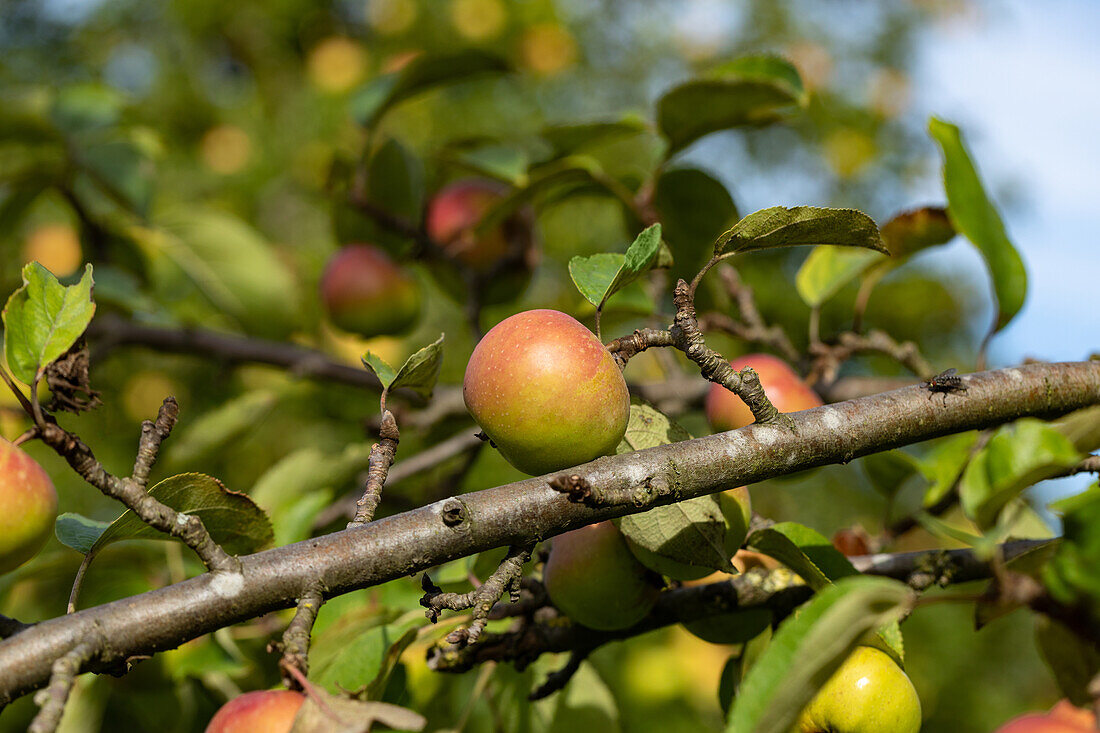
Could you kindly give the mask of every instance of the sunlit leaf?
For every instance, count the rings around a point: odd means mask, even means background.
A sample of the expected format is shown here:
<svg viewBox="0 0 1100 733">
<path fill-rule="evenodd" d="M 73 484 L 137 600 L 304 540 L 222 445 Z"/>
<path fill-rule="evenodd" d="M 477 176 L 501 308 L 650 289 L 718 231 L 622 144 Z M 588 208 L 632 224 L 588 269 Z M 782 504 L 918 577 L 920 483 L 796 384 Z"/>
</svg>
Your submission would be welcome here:
<svg viewBox="0 0 1100 733">
<path fill-rule="evenodd" d="M 576 256 L 571 259 L 569 265 L 570 275 L 583 296 L 599 309 L 616 292 L 639 277 L 653 265 L 661 243 L 661 224 L 654 224 L 642 231 L 628 248 L 624 255 L 602 253 L 586 257 Z"/>
<path fill-rule="evenodd" d="M 832 209 L 804 206 L 791 208 L 776 206 L 756 212 L 745 217 L 715 241 L 714 255 L 721 257 L 745 251 L 804 245 L 834 245 L 866 248 L 880 252 L 888 253 L 875 222 L 864 213 L 850 209 Z"/>
<path fill-rule="evenodd" d="M 995 328 L 999 330 L 1009 323 L 1023 305 L 1027 289 L 1027 277 L 1022 259 L 1006 233 L 1001 217 L 988 196 L 963 140 L 959 128 L 952 124 L 933 118 L 929 122 L 929 133 L 940 145 L 944 158 L 944 182 L 949 204 L 948 208 L 951 220 L 957 230 L 964 235 L 978 248 L 990 272 L 997 308 Z"/>
<path fill-rule="evenodd" d="M 3 311 L 5 354 L 9 367 L 16 378 L 30 385 L 41 370 L 67 352 L 85 331 L 95 311 L 95 304 L 92 298 L 92 265 L 87 265 L 78 283 L 68 287 L 61 285 L 53 274 L 36 262 L 26 264 L 22 271 L 23 285 L 10 296 Z"/>
</svg>

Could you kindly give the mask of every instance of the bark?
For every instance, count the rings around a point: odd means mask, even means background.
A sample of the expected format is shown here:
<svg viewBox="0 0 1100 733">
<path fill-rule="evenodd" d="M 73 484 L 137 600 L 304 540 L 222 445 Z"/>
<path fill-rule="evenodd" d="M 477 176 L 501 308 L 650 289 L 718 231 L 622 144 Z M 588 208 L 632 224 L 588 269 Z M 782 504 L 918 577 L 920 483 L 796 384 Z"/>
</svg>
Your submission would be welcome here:
<svg viewBox="0 0 1100 733">
<path fill-rule="evenodd" d="M 104 643 L 100 655 L 81 669 L 119 668 L 127 659 L 171 648 L 200 635 L 274 610 L 293 606 L 307 583 L 320 581 L 330 597 L 412 574 L 450 560 L 504 545 L 523 545 L 594 522 L 643 510 L 631 503 L 593 508 L 571 502 L 548 485 L 555 473 L 453 498 L 354 528 L 241 558 L 239 572 L 208 573 L 158 590 L 36 624 L 0 642 L 0 706 L 48 682 L 53 662 L 94 634 L 101 633 Z M 964 376 L 967 393 L 949 396 L 946 405 L 928 398 L 928 390 L 916 386 L 793 414 L 790 426 L 761 425 L 596 461 L 563 472 L 627 496 L 646 486 L 667 486 L 654 503 L 665 504 L 819 466 L 840 462 L 953 433 L 996 426 L 1024 416 L 1053 418 L 1100 402 L 1100 362 L 1031 365 Z"/>
</svg>

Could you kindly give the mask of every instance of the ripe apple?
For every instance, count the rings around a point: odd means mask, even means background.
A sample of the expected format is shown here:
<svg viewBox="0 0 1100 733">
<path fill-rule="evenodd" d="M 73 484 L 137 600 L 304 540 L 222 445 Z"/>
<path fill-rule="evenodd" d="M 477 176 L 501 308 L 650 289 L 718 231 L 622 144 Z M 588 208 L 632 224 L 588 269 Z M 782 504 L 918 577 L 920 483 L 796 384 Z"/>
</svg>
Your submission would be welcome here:
<svg viewBox="0 0 1100 733">
<path fill-rule="evenodd" d="M 646 570 L 632 555 L 622 535 L 612 522 L 605 521 L 562 534 L 552 540 L 550 555 L 544 569 L 544 583 L 551 599 L 556 607 L 579 624 L 598 630 L 626 629 L 638 622 L 650 611 L 660 591 L 648 580 Z"/>
<path fill-rule="evenodd" d="M 537 475 L 574 466 L 614 452 L 626 429 L 629 412 L 629 397 L 625 381 L 611 354 L 585 326 L 564 313 L 546 309 L 522 312 L 500 322 L 483 337 L 472 353 L 465 372 L 463 391 L 466 407 L 506 460 L 522 472 Z"/>
<path fill-rule="evenodd" d="M 797 730 L 803 733 L 918 733 L 922 721 L 920 700 L 908 676 L 888 654 L 874 647 L 858 646 L 826 683 L 800 715 Z"/>
<path fill-rule="evenodd" d="M 38 463 L 18 447 L 0 437 L 0 573 L 5 573 L 19 566 L 31 558 L 41 549 L 52 532 L 57 513 L 58 498 L 50 478 Z"/>
<path fill-rule="evenodd" d="M 820 406 L 824 403 L 784 361 L 768 354 L 750 354 L 731 361 L 731 366 L 738 371 L 746 367 L 752 367 L 756 372 L 765 391 L 775 407 L 781 412 L 795 412 Z M 754 420 L 751 410 L 738 396 L 718 384 L 713 384 L 705 400 L 705 414 L 712 429 L 717 432 L 732 430 L 752 424 Z"/>
<path fill-rule="evenodd" d="M 520 294 L 529 282 L 534 259 L 534 238 L 531 217 L 521 208 L 479 235 L 475 230 L 486 214 L 509 194 L 509 187 L 499 182 L 487 179 L 463 179 L 445 186 L 430 201 L 425 218 L 428 236 L 437 243 L 446 257 L 466 267 L 479 276 L 494 275 L 491 281 L 485 282 L 481 295 L 484 303 L 498 303 L 512 300 Z M 432 269 L 443 287 L 461 297 L 465 295 L 461 281 L 444 267 Z M 503 272 L 494 272 L 509 257 Z"/>
<path fill-rule="evenodd" d="M 340 329 L 367 337 L 397 334 L 409 329 L 418 319 L 421 308 L 420 287 L 413 277 L 395 264 L 385 252 L 371 245 L 353 244 L 344 247 L 331 257 L 324 270 L 320 284 L 321 298 L 330 320 Z"/>
<path fill-rule="evenodd" d="M 1096 716 L 1090 711 L 1078 708 L 1067 700 L 1061 700 L 1047 713 L 1031 713 L 1015 718 L 996 730 L 996 733 L 1096 733 Z"/>
<path fill-rule="evenodd" d="M 205 733 L 289 733 L 299 709 L 306 698 L 301 693 L 285 690 L 263 690 L 245 693 L 232 699 L 218 710 L 207 726 Z"/>
</svg>

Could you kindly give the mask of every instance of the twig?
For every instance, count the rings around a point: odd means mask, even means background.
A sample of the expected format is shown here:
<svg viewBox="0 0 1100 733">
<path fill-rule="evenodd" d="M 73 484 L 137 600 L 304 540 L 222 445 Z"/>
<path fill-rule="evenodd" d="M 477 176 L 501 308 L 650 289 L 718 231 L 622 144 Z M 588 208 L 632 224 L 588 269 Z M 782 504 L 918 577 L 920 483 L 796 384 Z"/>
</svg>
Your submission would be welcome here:
<svg viewBox="0 0 1100 733">
<path fill-rule="evenodd" d="M 704 337 L 699 329 L 691 293 L 685 281 L 681 279 L 674 289 L 673 301 L 677 311 L 674 323 L 670 330 L 674 345 L 699 366 L 702 376 L 709 381 L 720 384 L 741 398 L 751 410 L 757 423 L 766 425 L 786 422 L 782 418 L 780 413 L 767 397 L 754 370 L 750 366 L 736 372 L 722 355 L 706 346 Z"/>
<path fill-rule="evenodd" d="M 661 627 L 749 609 L 766 608 L 782 619 L 812 595 L 812 590 L 787 568 L 768 570 L 757 568 L 727 580 L 700 586 L 678 588 L 663 592 L 650 614 L 629 629 L 598 631 L 574 624 L 559 616 L 527 621 L 514 630 L 498 634 L 485 634 L 480 645 L 463 649 L 448 649 L 438 645 L 429 651 L 429 666 L 439 671 L 462 672 L 485 661 L 510 661 L 523 668 L 545 653 L 573 652 L 585 655 L 607 643 L 640 635 Z M 945 585 L 992 577 L 992 568 L 971 550 L 933 551 L 888 555 L 857 556 L 850 559 L 860 572 L 903 580 L 920 589 L 928 588 L 933 582 Z M 1013 558 L 1050 542 L 1022 540 L 1002 545 L 1006 558 Z M 930 569 L 936 570 L 930 582 Z"/>
<path fill-rule="evenodd" d="M 109 497 L 119 500 L 149 526 L 181 540 L 196 552 L 208 569 L 222 571 L 232 571 L 238 568 L 238 561 L 228 554 L 214 541 L 198 516 L 178 512 L 159 501 L 145 491 L 145 482 L 161 441 L 168 436 L 178 414 L 178 406 L 174 398 L 170 397 L 163 402 L 156 421 L 149 430 L 143 426 L 141 444 L 135 464 L 136 476 L 120 478 L 109 473 L 95 457 L 90 448 L 75 435 L 66 431 L 55 422 L 45 421 L 38 425 L 41 439 L 65 459 L 83 479 Z"/>
<path fill-rule="evenodd" d="M 841 365 L 855 355 L 869 353 L 877 353 L 891 358 L 919 377 L 924 378 L 930 377 L 934 371 L 930 364 L 922 357 L 916 344 L 910 341 L 900 343 L 881 330 L 871 330 L 868 334 L 862 335 L 850 330 L 838 335 L 834 343 L 817 342 L 810 345 L 810 351 L 813 358 L 813 364 L 807 380 L 811 383 L 834 381 Z"/>
<path fill-rule="evenodd" d="M 671 333 L 666 330 L 645 328 L 635 330 L 632 335 L 618 338 L 605 346 L 612 354 L 620 368 L 623 369 L 630 358 L 652 347 L 672 346 L 674 342 Z"/>
<path fill-rule="evenodd" d="M 528 700 L 535 701 L 545 698 L 558 691 L 562 690 L 579 669 L 581 665 L 590 652 L 586 650 L 577 650 L 570 653 L 567 663 L 561 668 L 547 675 L 545 681 L 528 695 Z"/>
<path fill-rule="evenodd" d="M 76 679 L 82 667 L 99 652 L 102 639 L 84 641 L 53 662 L 49 684 L 35 696 L 35 702 L 41 707 L 28 729 L 28 733 L 53 733 L 60 723 L 64 708 Z"/>
<path fill-rule="evenodd" d="M 422 577 L 422 583 L 425 594 L 419 603 L 426 608 L 426 615 L 435 624 L 442 610 L 460 610 L 473 609 L 472 620 L 468 626 L 456 629 L 446 636 L 447 643 L 458 646 L 475 644 L 482 633 L 494 606 L 505 593 L 509 593 L 513 604 L 520 601 L 520 580 L 524 564 L 530 559 L 533 545 L 510 547 L 506 556 L 495 571 L 479 587 L 465 594 L 444 593 L 434 585 L 426 573 Z"/>
<path fill-rule="evenodd" d="M 384 409 L 380 431 L 380 441 L 372 446 L 369 458 L 369 464 L 366 483 L 362 497 L 358 500 L 355 515 L 346 527 L 350 529 L 372 521 L 378 506 L 390 466 L 393 462 L 400 438 L 399 431 L 392 413 Z"/>
<path fill-rule="evenodd" d="M 485 444 L 474 432 L 463 431 L 423 451 L 393 464 L 388 473 L 386 484 L 391 487 L 417 474 L 431 469 L 464 453 L 475 451 Z M 349 494 L 320 513 L 313 524 L 314 528 L 323 527 L 341 517 L 353 518 L 357 507 L 355 494 Z"/>
<path fill-rule="evenodd" d="M 733 266 L 726 264 L 719 269 L 719 274 L 727 290 L 737 305 L 742 320 L 738 321 L 727 315 L 719 313 L 710 313 L 700 317 L 700 327 L 706 330 L 716 329 L 724 331 L 744 341 L 761 344 L 774 350 L 791 363 L 798 362 L 800 355 L 783 329 L 776 325 L 768 326 L 760 314 L 755 302 L 753 289 L 742 281 Z"/>
<path fill-rule="evenodd" d="M 303 677 L 308 675 L 308 654 L 312 629 L 321 606 L 324 600 L 321 582 L 315 582 L 304 592 L 297 605 L 295 614 L 285 631 L 280 645 L 282 654 L 279 664 L 285 686 L 289 689 L 301 689 L 298 676 L 291 673 L 291 669 L 297 670 Z"/>
</svg>

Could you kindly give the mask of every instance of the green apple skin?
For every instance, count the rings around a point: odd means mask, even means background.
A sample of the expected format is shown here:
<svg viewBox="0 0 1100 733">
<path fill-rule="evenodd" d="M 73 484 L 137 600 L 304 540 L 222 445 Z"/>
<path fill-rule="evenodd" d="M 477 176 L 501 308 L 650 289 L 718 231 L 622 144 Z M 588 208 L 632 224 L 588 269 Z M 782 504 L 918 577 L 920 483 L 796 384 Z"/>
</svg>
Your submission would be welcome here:
<svg viewBox="0 0 1100 733">
<path fill-rule="evenodd" d="M 509 317 L 492 328 L 476 346 L 467 365 L 463 387 L 464 401 L 470 413 L 507 461 L 522 472 L 538 475 L 577 465 L 614 452 L 625 432 L 629 413 L 629 396 L 625 381 L 612 356 L 587 328 L 571 317 L 555 310 L 531 310 Z"/>
<path fill-rule="evenodd" d="M 504 218 L 500 223 L 480 233 L 474 231 L 485 215 L 509 194 L 509 187 L 494 180 L 470 178 L 456 181 L 442 188 L 431 200 L 427 208 L 425 225 L 429 237 L 437 243 L 446 257 L 483 276 L 493 274 L 480 293 L 483 302 L 493 304 L 511 301 L 520 295 L 529 283 L 534 263 L 534 230 L 529 213 L 521 209 Z M 432 269 L 442 286 L 460 297 L 465 297 L 462 283 L 442 266 Z M 502 260 L 510 257 L 515 260 L 503 271 L 496 272 Z"/>
<path fill-rule="evenodd" d="M 0 438 L 0 573 L 5 573 L 18 567 L 38 553 L 52 533 L 58 509 L 58 497 L 50 478 L 38 463 L 21 449 L 5 439 Z"/>
<path fill-rule="evenodd" d="M 795 412 L 821 406 L 822 401 L 783 360 L 767 354 L 750 354 L 731 361 L 733 369 L 739 371 L 748 366 L 755 370 L 766 393 L 774 406 L 782 413 Z M 747 405 L 736 395 L 718 384 L 712 384 L 705 401 L 705 414 L 713 431 L 722 432 L 751 425 L 755 419 Z"/>
<path fill-rule="evenodd" d="M 749 523 L 751 519 L 751 502 L 747 487 L 738 487 L 718 494 L 717 499 L 726 523 L 724 546 L 729 558 L 732 558 L 747 537 Z M 714 568 L 692 565 L 666 557 L 634 543 L 630 538 L 626 537 L 626 541 L 630 550 L 641 563 L 654 572 L 676 580 L 687 581 L 696 580 L 714 573 Z"/>
<path fill-rule="evenodd" d="M 558 609 L 578 624 L 597 630 L 611 630 L 627 628 L 644 618 L 652 608 L 659 594 L 658 589 L 649 582 L 645 568 L 631 554 L 621 533 L 609 520 L 558 535 L 552 541 L 550 554 L 544 569 L 544 583 L 551 600 Z"/>
<path fill-rule="evenodd" d="M 264 690 L 245 693 L 234 698 L 219 709 L 207 726 L 204 733 L 289 733 L 298 711 L 306 698 L 300 693 L 286 690 Z"/>
<path fill-rule="evenodd" d="M 1031 713 L 1015 718 L 997 729 L 996 733 L 1093 733 L 1097 730 L 1095 714 L 1090 711 L 1076 707 L 1066 699 L 1059 701 L 1048 713 Z"/>
<path fill-rule="evenodd" d="M 888 654 L 874 647 L 858 646 L 821 689 L 801 714 L 796 729 L 799 733 L 919 733 L 922 719 L 920 700 L 914 687 L 906 674 Z"/>
<path fill-rule="evenodd" d="M 342 330 L 368 338 L 381 335 L 393 335 L 408 331 L 417 321 L 421 311 L 420 287 L 415 278 L 398 266 L 384 251 L 371 245 L 354 244 L 345 246 L 330 258 L 323 272 L 320 284 L 320 292 L 323 304 L 331 322 Z"/>
</svg>

